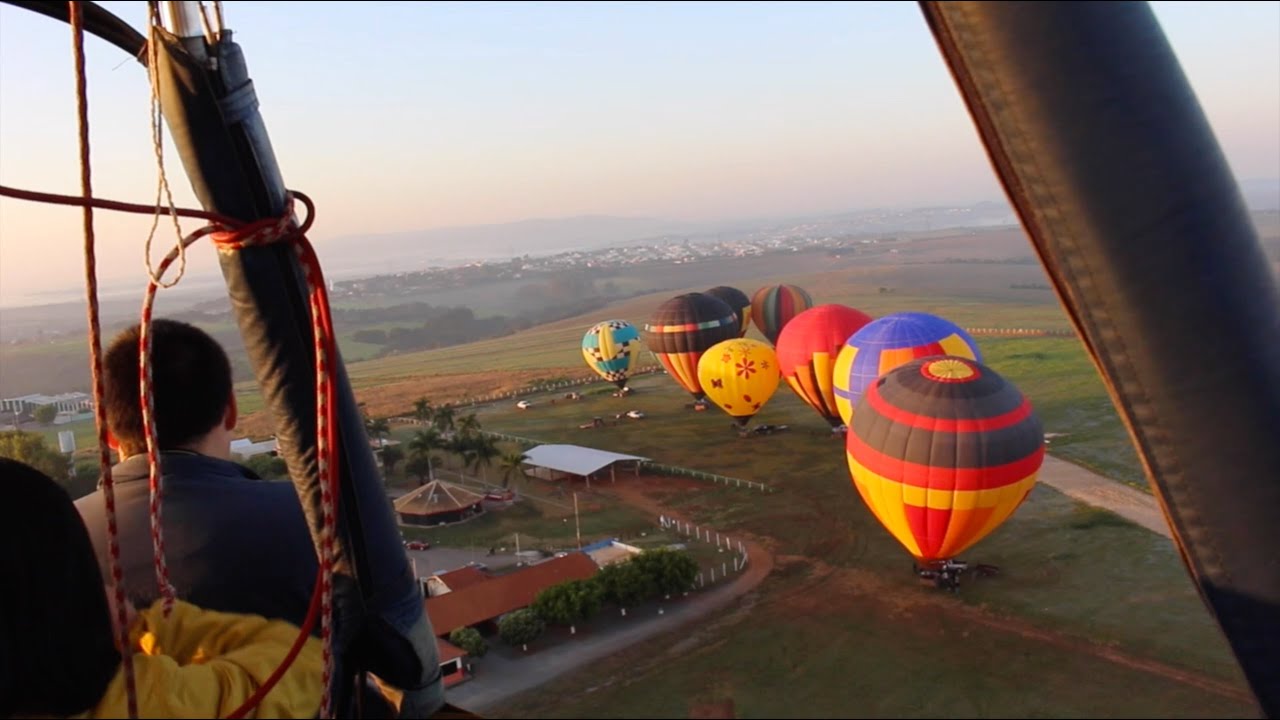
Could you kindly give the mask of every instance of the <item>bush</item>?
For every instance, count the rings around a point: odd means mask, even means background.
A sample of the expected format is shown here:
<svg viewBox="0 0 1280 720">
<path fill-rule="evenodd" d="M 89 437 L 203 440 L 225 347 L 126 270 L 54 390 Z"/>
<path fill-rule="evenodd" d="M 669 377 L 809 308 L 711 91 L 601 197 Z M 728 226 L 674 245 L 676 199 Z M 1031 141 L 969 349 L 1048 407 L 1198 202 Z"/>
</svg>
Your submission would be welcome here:
<svg viewBox="0 0 1280 720">
<path fill-rule="evenodd" d="M 449 642 L 467 652 L 470 657 L 481 658 L 487 653 L 488 645 L 476 629 L 468 627 L 454 629 L 449 635 Z"/>
</svg>

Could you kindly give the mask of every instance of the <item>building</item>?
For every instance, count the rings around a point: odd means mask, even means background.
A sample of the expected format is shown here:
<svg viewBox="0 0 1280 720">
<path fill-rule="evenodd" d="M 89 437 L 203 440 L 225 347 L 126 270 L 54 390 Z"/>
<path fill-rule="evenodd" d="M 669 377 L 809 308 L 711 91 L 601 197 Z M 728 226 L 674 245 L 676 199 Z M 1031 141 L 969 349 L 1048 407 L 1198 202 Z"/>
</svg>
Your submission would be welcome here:
<svg viewBox="0 0 1280 720">
<path fill-rule="evenodd" d="M 641 548 L 626 544 L 614 539 L 606 539 L 584 546 L 580 551 L 586 554 L 601 568 L 627 561 L 643 552 Z"/>
<path fill-rule="evenodd" d="M 89 394 L 81 392 L 71 392 L 51 396 L 40 394 L 30 394 L 19 397 L 0 400 L 0 410 L 5 412 L 30 415 L 36 408 L 47 405 L 55 406 L 59 414 L 77 414 L 85 412 L 92 412 L 94 408 L 93 399 Z"/>
<path fill-rule="evenodd" d="M 568 581 L 589 579 L 599 571 L 597 564 L 583 552 L 572 552 L 499 576 L 491 576 L 485 579 L 424 600 L 424 606 L 436 636 L 447 636 L 454 630 L 466 627 L 476 627 L 483 632 L 495 631 L 497 621 L 506 614 L 530 606 L 542 590 Z"/>
<path fill-rule="evenodd" d="M 431 526 L 465 521 L 484 512 L 483 502 L 485 496 L 456 485 L 438 480 L 434 480 L 394 500 L 393 505 L 401 523 L 413 525 Z"/>
<path fill-rule="evenodd" d="M 648 462 L 648 458 L 611 452 L 575 445 L 558 445 L 548 444 L 535 447 L 525 452 L 526 457 L 525 464 L 533 468 L 532 475 L 548 480 L 582 478 L 589 488 L 591 479 L 599 478 L 606 469 L 611 480 L 616 482 L 616 468 L 620 465 L 638 475 L 641 464 Z"/>
<path fill-rule="evenodd" d="M 436 641 L 438 653 L 438 659 L 442 674 L 444 687 L 449 688 L 464 681 L 468 678 L 464 672 L 463 661 L 467 654 L 466 651 L 437 636 Z"/>
<path fill-rule="evenodd" d="M 466 588 L 491 579 L 492 575 L 474 566 L 466 566 L 454 570 L 432 575 L 424 579 L 424 588 L 427 597 L 435 597 Z"/>
<path fill-rule="evenodd" d="M 255 442 L 249 438 L 241 438 L 233 440 L 230 445 L 230 452 L 234 455 L 238 455 L 246 460 L 257 455 L 268 454 L 273 456 L 278 454 L 278 441 L 273 437 L 266 440 Z"/>
</svg>

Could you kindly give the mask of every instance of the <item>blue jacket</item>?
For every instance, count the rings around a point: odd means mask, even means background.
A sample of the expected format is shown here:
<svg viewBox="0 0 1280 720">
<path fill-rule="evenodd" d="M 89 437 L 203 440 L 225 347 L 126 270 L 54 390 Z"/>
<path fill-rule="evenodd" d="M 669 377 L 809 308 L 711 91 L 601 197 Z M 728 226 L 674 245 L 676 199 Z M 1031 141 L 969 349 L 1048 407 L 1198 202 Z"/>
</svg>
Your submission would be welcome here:
<svg viewBox="0 0 1280 720">
<path fill-rule="evenodd" d="M 180 599 L 209 610 L 257 615 L 303 625 L 319 566 L 309 530 L 291 481 L 266 481 L 237 463 L 183 451 L 162 452 L 163 492 L 161 510 L 169 577 Z M 149 517 L 148 463 L 145 453 L 131 457 L 112 467 L 121 558 L 126 590 L 137 608 L 149 607 L 159 595 L 155 577 Z M 76 502 L 98 556 L 104 579 L 110 578 L 107 560 L 107 524 L 102 488 Z"/>
</svg>

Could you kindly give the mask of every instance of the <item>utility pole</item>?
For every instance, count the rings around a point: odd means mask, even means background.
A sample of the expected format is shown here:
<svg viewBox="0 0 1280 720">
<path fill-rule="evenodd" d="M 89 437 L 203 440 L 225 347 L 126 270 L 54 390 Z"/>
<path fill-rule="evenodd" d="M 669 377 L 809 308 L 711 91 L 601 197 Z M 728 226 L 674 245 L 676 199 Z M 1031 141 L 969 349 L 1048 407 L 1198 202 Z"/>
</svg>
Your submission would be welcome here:
<svg viewBox="0 0 1280 720">
<path fill-rule="evenodd" d="M 582 546 L 581 540 L 580 527 L 578 508 L 578 496 L 576 492 L 573 494 L 574 500 L 575 522 L 577 541 L 577 546 L 580 551 Z"/>
</svg>

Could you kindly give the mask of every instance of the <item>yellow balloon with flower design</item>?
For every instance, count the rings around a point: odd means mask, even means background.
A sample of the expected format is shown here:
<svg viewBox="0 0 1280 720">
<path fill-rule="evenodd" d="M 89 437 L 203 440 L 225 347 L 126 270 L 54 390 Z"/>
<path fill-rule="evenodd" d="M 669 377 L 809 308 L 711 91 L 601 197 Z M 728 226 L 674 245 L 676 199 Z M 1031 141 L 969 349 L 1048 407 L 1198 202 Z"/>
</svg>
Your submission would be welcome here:
<svg viewBox="0 0 1280 720">
<path fill-rule="evenodd" d="M 769 344 L 751 338 L 739 338 L 720 342 L 703 353 L 698 363 L 698 375 L 701 386 L 707 397 L 736 421 L 742 427 L 767 403 L 779 386 L 781 378 L 775 351 Z"/>
</svg>

